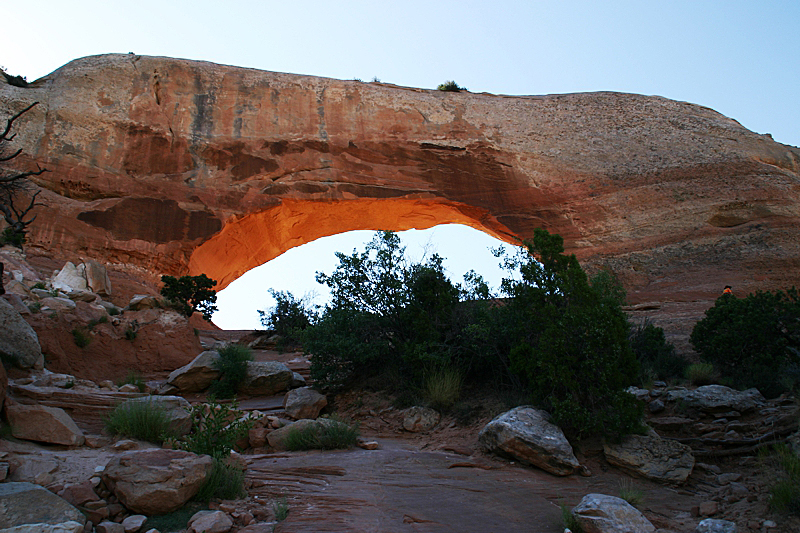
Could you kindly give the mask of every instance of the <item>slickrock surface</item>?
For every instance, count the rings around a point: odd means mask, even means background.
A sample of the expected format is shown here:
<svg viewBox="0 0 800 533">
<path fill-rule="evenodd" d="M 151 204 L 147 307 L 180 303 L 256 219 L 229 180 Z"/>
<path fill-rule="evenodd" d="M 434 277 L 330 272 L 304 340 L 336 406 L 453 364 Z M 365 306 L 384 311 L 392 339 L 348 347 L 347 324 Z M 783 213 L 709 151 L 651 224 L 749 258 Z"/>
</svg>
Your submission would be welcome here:
<svg viewBox="0 0 800 533">
<path fill-rule="evenodd" d="M 35 160 L 51 171 L 36 178 L 45 202 L 29 237 L 30 245 L 63 257 L 79 254 L 110 264 L 126 265 L 154 278 L 162 273 L 206 273 L 223 287 L 243 273 L 290 248 L 319 237 L 354 229 L 404 229 L 446 223 L 464 223 L 509 241 L 532 236 L 533 228 L 544 227 L 565 237 L 567 247 L 590 267 L 609 266 L 621 276 L 633 304 L 653 303 L 664 314 L 698 317 L 727 283 L 741 293 L 796 284 L 800 278 L 800 150 L 754 133 L 708 108 L 658 97 L 606 92 L 522 97 L 446 92 L 258 71 L 193 61 L 131 55 L 106 55 L 78 59 L 23 89 L 0 82 L 0 110 L 4 115 L 37 100 L 41 103 L 16 124 L 17 144 L 25 153 L 13 162 L 32 167 Z M 685 333 L 680 325 L 665 324 L 668 333 Z"/>
</svg>

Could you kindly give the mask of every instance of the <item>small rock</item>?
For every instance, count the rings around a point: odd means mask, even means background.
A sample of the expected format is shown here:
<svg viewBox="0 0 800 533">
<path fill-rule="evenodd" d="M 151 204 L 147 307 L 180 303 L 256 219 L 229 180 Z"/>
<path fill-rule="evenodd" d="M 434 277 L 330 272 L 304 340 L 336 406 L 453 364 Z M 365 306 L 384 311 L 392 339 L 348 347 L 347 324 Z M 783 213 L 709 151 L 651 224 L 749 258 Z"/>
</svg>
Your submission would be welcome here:
<svg viewBox="0 0 800 533">
<path fill-rule="evenodd" d="M 188 533 L 227 533 L 233 526 L 233 521 L 224 511 L 200 511 L 191 517 L 188 523 Z"/>
<path fill-rule="evenodd" d="M 284 408 L 286 415 L 296 419 L 316 419 L 319 415 L 320 411 L 327 405 L 327 398 L 322 394 L 309 387 L 302 387 L 288 391 L 284 399 Z"/>
<path fill-rule="evenodd" d="M 358 447 L 367 450 L 374 450 L 379 449 L 379 443 L 376 441 L 367 441 L 359 436 L 356 443 Z"/>
<path fill-rule="evenodd" d="M 118 441 L 112 445 L 112 450 L 119 452 L 131 450 L 139 448 L 139 443 L 133 440 L 128 439 L 124 439 Z"/>
<path fill-rule="evenodd" d="M 657 399 L 649 403 L 648 407 L 651 413 L 656 414 L 661 412 L 665 410 L 665 406 L 663 401 Z"/>
<path fill-rule="evenodd" d="M 104 521 L 97 525 L 95 529 L 96 533 L 125 533 L 125 529 L 121 524 L 109 521 Z"/>
<path fill-rule="evenodd" d="M 428 431 L 432 429 L 439 423 L 441 416 L 437 411 L 426 407 L 414 406 L 403 411 L 403 427 L 406 431 L 417 432 Z"/>
<path fill-rule="evenodd" d="M 735 482 L 740 480 L 742 476 L 738 473 L 725 473 L 717 476 L 718 483 L 722 485 L 726 485 L 732 482 Z"/>
<path fill-rule="evenodd" d="M 584 531 L 595 533 L 655 533 L 655 527 L 645 518 L 643 514 L 623 499 L 612 496 L 600 494 L 587 494 L 571 512 Z"/>
<path fill-rule="evenodd" d="M 697 526 L 694 533 L 737 533 L 737 527 L 735 523 L 726 520 L 710 519 L 703 519 Z"/>
<path fill-rule="evenodd" d="M 124 393 L 136 393 L 140 392 L 138 386 L 130 383 L 123 385 L 119 387 L 118 391 Z"/>
<path fill-rule="evenodd" d="M 712 516 L 718 512 L 719 508 L 717 502 L 713 501 L 707 501 L 700 504 L 699 509 L 699 516 Z"/>
</svg>

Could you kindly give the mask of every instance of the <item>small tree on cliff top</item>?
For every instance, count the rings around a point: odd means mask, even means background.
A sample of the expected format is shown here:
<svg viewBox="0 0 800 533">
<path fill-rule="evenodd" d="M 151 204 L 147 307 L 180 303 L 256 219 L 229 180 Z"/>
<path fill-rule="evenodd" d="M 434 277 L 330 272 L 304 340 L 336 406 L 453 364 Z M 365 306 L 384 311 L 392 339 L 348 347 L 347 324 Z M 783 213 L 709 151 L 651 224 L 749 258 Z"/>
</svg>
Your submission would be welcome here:
<svg viewBox="0 0 800 533">
<path fill-rule="evenodd" d="M 190 316 L 195 311 L 200 311 L 206 320 L 210 320 L 213 313 L 218 310 L 216 306 L 216 293 L 212 288 L 218 283 L 214 280 L 209 278 L 204 274 L 197 276 L 183 276 L 179 278 L 166 275 L 162 276 L 161 281 L 165 284 L 160 292 L 170 303 L 174 308 L 186 316 Z"/>
</svg>

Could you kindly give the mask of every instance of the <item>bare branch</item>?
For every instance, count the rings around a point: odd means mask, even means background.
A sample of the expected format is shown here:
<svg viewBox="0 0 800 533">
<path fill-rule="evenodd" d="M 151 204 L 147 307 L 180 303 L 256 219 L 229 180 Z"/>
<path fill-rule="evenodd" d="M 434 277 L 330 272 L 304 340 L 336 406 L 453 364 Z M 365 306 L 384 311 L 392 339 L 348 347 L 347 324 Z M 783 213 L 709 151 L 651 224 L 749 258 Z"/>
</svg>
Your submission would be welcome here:
<svg viewBox="0 0 800 533">
<path fill-rule="evenodd" d="M 38 101 L 37 101 L 8 119 L 5 129 L 0 136 L 0 141 L 7 141 L 14 137 L 9 138 L 8 135 L 15 120 L 39 103 Z"/>
</svg>

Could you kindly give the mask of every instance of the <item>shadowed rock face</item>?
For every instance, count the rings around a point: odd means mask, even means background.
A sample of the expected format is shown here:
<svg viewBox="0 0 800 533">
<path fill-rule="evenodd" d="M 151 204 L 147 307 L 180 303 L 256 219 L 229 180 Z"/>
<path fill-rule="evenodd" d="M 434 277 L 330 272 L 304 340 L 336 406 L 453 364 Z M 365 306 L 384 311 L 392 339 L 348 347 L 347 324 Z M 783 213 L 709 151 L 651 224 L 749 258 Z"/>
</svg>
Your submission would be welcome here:
<svg viewBox="0 0 800 533">
<path fill-rule="evenodd" d="M 24 89 L 0 83 L 0 110 L 17 110 L 33 100 L 41 102 L 18 123 L 19 165 L 32 165 L 34 160 L 51 170 L 37 178 L 45 202 L 30 236 L 30 243 L 55 255 L 80 255 L 137 266 L 153 274 L 205 273 L 225 286 L 239 275 L 293 247 L 320 237 L 355 229 L 423 229 L 441 223 L 464 223 L 508 241 L 530 237 L 537 226 L 565 236 L 566 246 L 591 268 L 608 266 L 620 275 L 633 302 L 699 302 L 705 307 L 729 283 L 741 293 L 800 282 L 800 150 L 753 133 L 708 108 L 658 97 L 613 93 L 595 93 L 516 97 L 436 91 L 266 72 L 191 61 L 126 55 L 106 55 L 76 60 Z"/>
</svg>

